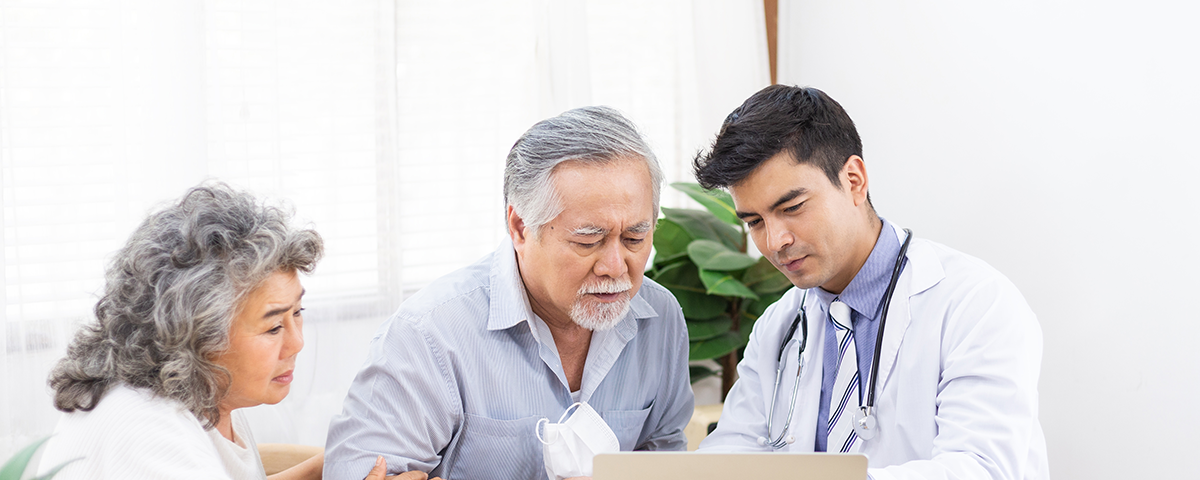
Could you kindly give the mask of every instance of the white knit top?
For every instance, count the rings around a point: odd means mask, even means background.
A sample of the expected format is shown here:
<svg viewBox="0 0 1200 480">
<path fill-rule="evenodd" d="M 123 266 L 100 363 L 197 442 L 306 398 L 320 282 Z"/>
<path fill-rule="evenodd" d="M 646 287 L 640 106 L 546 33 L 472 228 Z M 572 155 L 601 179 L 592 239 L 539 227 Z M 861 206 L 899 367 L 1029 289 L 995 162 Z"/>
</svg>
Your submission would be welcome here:
<svg viewBox="0 0 1200 480">
<path fill-rule="evenodd" d="M 94 410 L 87 412 L 78 411 L 64 414 L 57 425 L 55 433 L 44 449 L 38 470 L 39 475 L 70 459 L 79 458 L 56 475 L 54 480 L 95 479 L 210 479 L 262 480 L 266 478 L 253 436 L 243 415 L 238 410 L 232 413 L 232 424 L 236 443 L 226 439 L 215 429 L 205 430 L 194 415 L 176 401 L 156 397 L 149 391 L 118 386 L 108 392 Z"/>
</svg>

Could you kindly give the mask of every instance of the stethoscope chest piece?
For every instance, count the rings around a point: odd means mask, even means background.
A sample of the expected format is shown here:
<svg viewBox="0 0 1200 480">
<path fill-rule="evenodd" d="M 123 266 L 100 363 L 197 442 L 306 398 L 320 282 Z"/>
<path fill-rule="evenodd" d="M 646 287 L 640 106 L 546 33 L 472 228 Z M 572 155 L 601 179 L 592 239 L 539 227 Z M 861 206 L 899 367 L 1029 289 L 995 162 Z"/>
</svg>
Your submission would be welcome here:
<svg viewBox="0 0 1200 480">
<path fill-rule="evenodd" d="M 871 407 L 864 406 L 854 410 L 853 423 L 853 427 L 859 439 L 866 440 L 870 440 L 875 437 L 878 431 L 875 415 L 869 411 Z"/>
</svg>

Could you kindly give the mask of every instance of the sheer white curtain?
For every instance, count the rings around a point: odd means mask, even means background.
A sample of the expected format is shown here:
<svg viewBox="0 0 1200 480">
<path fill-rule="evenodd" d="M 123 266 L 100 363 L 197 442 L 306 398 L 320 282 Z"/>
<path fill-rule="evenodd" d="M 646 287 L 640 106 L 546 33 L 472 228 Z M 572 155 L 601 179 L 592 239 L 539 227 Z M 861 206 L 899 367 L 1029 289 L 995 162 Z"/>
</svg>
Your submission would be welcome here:
<svg viewBox="0 0 1200 480">
<path fill-rule="evenodd" d="M 251 415 L 259 441 L 323 444 L 328 418 L 336 412 L 373 332 L 409 292 L 493 249 L 503 236 L 501 183 L 503 158 L 516 137 L 537 120 L 583 104 L 608 104 L 622 110 L 647 132 L 671 181 L 690 179 L 689 158 L 710 139 L 724 115 L 768 80 L 761 2 L 628 1 L 624 2 L 477 1 L 441 2 L 358 0 L 334 3 L 272 0 L 159 2 L 150 0 L 25 2 L 0 0 L 0 173 L 3 238 L 3 342 L 0 347 L 0 457 L 52 431 L 58 415 L 51 405 L 44 378 L 78 324 L 87 320 L 101 284 L 104 262 L 152 207 L 211 177 L 294 206 L 299 221 L 311 224 L 326 238 L 328 255 L 306 284 L 306 342 L 291 395 L 280 405 L 253 409 Z M 688 200 L 667 191 L 665 205 L 680 205 Z"/>
</svg>

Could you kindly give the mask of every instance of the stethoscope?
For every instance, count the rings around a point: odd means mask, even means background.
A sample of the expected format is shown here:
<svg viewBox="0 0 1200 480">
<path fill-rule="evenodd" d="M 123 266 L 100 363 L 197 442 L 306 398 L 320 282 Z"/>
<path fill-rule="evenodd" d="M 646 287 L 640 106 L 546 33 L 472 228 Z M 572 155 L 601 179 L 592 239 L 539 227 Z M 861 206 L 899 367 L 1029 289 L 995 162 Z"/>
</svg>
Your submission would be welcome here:
<svg viewBox="0 0 1200 480">
<path fill-rule="evenodd" d="M 767 437 L 758 437 L 758 443 L 779 449 L 795 442 L 794 436 L 788 434 L 792 420 L 801 377 L 805 367 L 804 354 L 808 336 L 808 324 L 805 309 L 807 289 L 800 303 L 800 310 L 784 336 L 779 348 L 776 376 L 767 418 Z M 878 328 L 871 368 L 867 402 L 854 411 L 853 426 L 858 438 L 868 440 L 874 438 L 878 431 L 874 411 L 876 380 L 883 341 L 884 332 L 888 311 L 913 232 L 907 228 L 903 230 L 907 236 L 896 259 L 891 278 L 883 299 L 883 308 Z M 777 392 L 781 383 L 786 347 L 800 327 L 802 336 L 799 347 L 797 375 L 790 401 L 789 411 L 782 431 L 776 437 L 771 434 Z"/>
</svg>

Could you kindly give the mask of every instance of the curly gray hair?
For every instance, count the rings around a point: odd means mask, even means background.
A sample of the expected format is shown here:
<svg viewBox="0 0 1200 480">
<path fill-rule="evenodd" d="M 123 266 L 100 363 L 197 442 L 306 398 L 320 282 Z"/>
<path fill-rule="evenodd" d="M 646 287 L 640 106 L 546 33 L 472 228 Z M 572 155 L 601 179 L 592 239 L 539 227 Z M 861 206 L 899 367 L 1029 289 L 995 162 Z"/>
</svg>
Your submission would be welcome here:
<svg viewBox="0 0 1200 480">
<path fill-rule="evenodd" d="M 96 321 L 84 325 L 69 344 L 67 356 L 56 364 L 47 381 L 55 392 L 54 405 L 61 411 L 92 410 L 111 387 L 121 384 L 149 389 L 159 396 L 179 401 L 209 429 L 219 420 L 218 405 L 229 389 L 230 373 L 212 361 L 228 348 L 231 323 L 244 297 L 274 272 L 299 270 L 310 274 L 323 252 L 323 239 L 314 230 L 289 228 L 290 214 L 278 208 L 259 204 L 251 194 L 239 192 L 220 182 L 191 188 L 180 200 L 146 218 L 107 267 L 105 289 L 94 310 Z"/>
<path fill-rule="evenodd" d="M 640 158 L 645 162 L 651 174 L 653 206 L 652 216 L 657 219 L 661 187 L 664 176 L 655 156 L 637 128 L 617 110 L 603 106 L 592 106 L 573 109 L 535 124 L 516 141 L 507 158 L 505 171 L 504 192 L 506 204 L 511 205 L 527 226 L 537 234 L 542 226 L 555 218 L 564 209 L 551 180 L 554 167 L 566 161 L 605 163 L 628 157 Z"/>
</svg>

